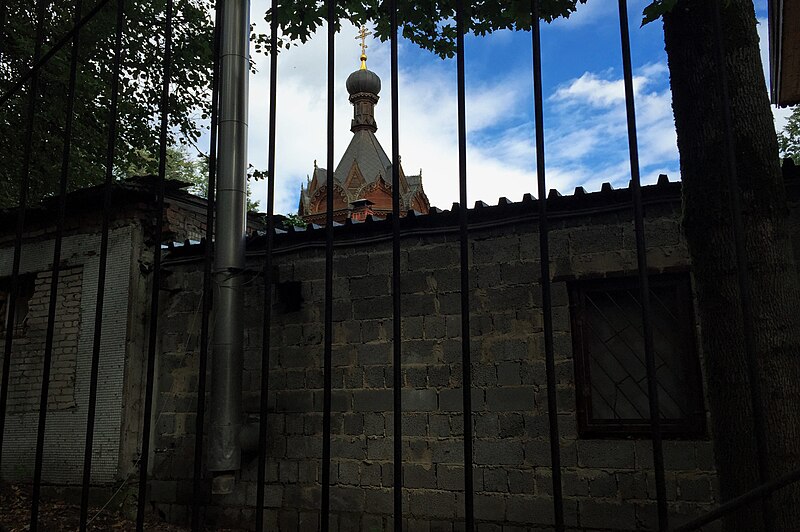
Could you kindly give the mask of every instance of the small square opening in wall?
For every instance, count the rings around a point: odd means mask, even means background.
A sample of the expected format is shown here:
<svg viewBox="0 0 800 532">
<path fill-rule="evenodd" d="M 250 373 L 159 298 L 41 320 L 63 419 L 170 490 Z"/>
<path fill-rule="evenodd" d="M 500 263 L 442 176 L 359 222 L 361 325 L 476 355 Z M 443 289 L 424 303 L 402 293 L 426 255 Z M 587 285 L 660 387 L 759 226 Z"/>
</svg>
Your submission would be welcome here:
<svg viewBox="0 0 800 532">
<path fill-rule="evenodd" d="M 642 322 L 642 308 L 637 277 L 624 277 L 570 282 L 570 298 L 579 432 L 582 437 L 599 437 L 650 436 L 650 415 Z M 650 275 L 651 320 L 662 431 L 666 437 L 705 437 L 705 413 L 700 366 L 697 348 L 691 286 L 688 274 Z"/>
<path fill-rule="evenodd" d="M 23 274 L 18 276 L 18 292 L 15 304 L 13 331 L 13 338 L 23 337 L 26 331 L 29 315 L 29 305 L 34 292 L 35 278 L 35 274 Z M 11 293 L 11 277 L 0 278 L 0 326 L 0 337 L 4 338 L 9 317 L 11 311 L 10 307 Z"/>
</svg>

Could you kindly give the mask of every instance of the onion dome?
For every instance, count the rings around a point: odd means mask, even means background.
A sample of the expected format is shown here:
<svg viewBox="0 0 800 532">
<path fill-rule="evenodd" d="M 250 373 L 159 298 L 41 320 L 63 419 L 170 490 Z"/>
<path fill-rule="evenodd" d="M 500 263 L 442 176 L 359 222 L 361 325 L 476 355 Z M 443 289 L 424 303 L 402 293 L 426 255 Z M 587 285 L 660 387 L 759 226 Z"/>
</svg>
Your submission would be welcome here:
<svg viewBox="0 0 800 532">
<path fill-rule="evenodd" d="M 370 93 L 376 95 L 381 91 L 381 81 L 378 75 L 366 68 L 366 56 L 362 54 L 362 67 L 358 70 L 349 75 L 346 81 L 346 87 L 348 92 L 351 96 L 360 93 Z"/>
</svg>

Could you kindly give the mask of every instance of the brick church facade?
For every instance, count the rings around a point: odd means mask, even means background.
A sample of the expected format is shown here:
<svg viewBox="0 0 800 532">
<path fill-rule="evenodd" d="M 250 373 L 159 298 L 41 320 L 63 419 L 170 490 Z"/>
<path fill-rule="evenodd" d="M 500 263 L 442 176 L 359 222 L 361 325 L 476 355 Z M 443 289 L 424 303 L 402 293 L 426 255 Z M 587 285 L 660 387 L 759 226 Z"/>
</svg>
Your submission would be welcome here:
<svg viewBox="0 0 800 532">
<path fill-rule="evenodd" d="M 351 123 L 352 138 L 343 156 L 333 173 L 334 221 L 341 223 L 348 219 L 364 221 L 368 215 L 384 217 L 392 212 L 392 163 L 376 137 L 377 126 L 374 115 L 374 109 L 379 99 L 381 80 L 376 74 L 366 68 L 366 55 L 362 55 L 361 68 L 350 75 L 346 82 L 349 99 L 354 108 L 354 117 Z M 301 190 L 298 214 L 307 223 L 325 224 L 327 209 L 327 169 L 319 168 L 315 162 L 312 176 Z M 399 169 L 400 185 L 400 211 L 403 216 L 410 211 L 426 215 L 431 207 L 422 185 L 422 171 L 417 175 L 406 175 L 401 164 Z"/>
</svg>

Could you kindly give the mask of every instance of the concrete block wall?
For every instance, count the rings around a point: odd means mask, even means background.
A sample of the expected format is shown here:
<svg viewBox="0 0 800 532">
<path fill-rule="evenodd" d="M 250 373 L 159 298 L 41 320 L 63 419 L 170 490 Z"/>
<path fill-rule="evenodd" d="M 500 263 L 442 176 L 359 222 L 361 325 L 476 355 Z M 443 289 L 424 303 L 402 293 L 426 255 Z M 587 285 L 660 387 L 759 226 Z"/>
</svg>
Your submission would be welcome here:
<svg viewBox="0 0 800 532">
<path fill-rule="evenodd" d="M 548 528 L 553 522 L 551 475 L 539 275 L 537 226 L 529 221 L 470 232 L 471 333 L 474 445 L 475 516 L 482 531 Z M 459 247 L 457 233 L 406 237 L 402 243 L 404 513 L 409 530 L 459 530 L 463 517 L 463 440 Z M 391 530 L 393 470 L 391 247 L 390 243 L 337 247 L 334 262 L 331 508 L 334 530 Z M 565 279 L 636 271 L 633 227 L 627 211 L 556 221 L 551 234 L 554 327 L 560 437 L 566 521 L 572 529 L 650 530 L 656 525 L 655 491 L 650 442 L 636 439 L 580 439 L 577 429 L 569 304 Z M 299 312 L 287 312 L 281 300 L 274 301 L 271 335 L 266 517 L 268 530 L 315 530 L 319 519 L 322 441 L 324 253 L 317 247 L 276 256 L 280 280 L 301 281 L 304 302 Z M 160 408 L 151 501 L 169 519 L 183 520 L 190 501 L 199 321 L 200 262 L 173 266 L 168 288 L 171 295 L 164 309 L 159 397 Z M 712 508 L 717 498 L 712 442 L 703 440 L 667 440 L 665 448 L 669 508 L 677 522 Z M 680 234 L 678 204 L 648 207 L 649 263 L 654 270 L 687 269 L 688 255 Z M 261 351 L 261 283 L 254 277 L 246 294 L 245 408 L 251 418 L 257 414 Z M 253 527 L 256 456 L 247 456 L 235 494 L 209 500 L 208 520 Z"/>
</svg>

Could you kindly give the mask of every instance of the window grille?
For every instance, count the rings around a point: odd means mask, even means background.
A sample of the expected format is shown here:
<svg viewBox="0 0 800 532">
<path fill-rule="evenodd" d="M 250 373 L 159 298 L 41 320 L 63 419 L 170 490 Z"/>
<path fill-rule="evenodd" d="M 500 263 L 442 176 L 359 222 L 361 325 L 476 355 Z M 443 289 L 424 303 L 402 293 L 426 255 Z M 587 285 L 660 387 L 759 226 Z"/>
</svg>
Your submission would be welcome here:
<svg viewBox="0 0 800 532">
<path fill-rule="evenodd" d="M 631 435 L 646 436 L 649 432 L 650 411 L 648 402 L 643 333 L 640 320 L 641 306 L 635 278 L 621 278 L 573 282 L 570 288 L 579 431 L 582 436 L 614 436 Z M 695 335 L 695 324 L 690 283 L 687 275 L 651 276 L 651 291 L 654 349 L 662 425 L 665 435 L 698 437 L 705 433 L 705 413 Z"/>
</svg>

